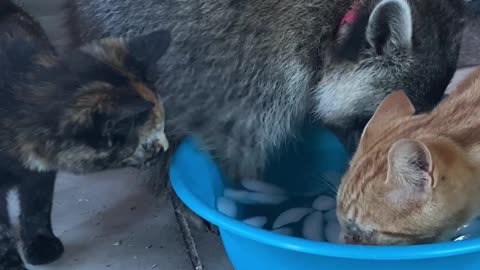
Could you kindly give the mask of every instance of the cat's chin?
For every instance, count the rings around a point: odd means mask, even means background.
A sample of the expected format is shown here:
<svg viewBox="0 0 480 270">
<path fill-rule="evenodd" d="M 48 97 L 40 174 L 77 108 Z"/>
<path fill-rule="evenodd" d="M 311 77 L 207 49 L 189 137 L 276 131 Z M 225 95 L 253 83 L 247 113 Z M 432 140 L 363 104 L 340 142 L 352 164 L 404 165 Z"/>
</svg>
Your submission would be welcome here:
<svg viewBox="0 0 480 270">
<path fill-rule="evenodd" d="M 131 161 L 133 160 L 127 160 L 121 163 L 119 167 L 130 167 L 136 169 L 147 169 L 153 167 L 154 165 L 159 163 L 161 159 L 161 155 L 155 155 L 157 156 L 153 156 L 141 162 L 137 160 L 134 162 Z"/>
</svg>

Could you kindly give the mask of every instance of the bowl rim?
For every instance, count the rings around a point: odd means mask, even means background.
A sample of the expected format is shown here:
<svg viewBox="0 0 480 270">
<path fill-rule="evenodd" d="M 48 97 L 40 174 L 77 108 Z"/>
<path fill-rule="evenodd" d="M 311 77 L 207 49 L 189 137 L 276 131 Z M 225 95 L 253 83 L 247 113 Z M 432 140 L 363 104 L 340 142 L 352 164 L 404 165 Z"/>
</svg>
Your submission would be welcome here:
<svg viewBox="0 0 480 270">
<path fill-rule="evenodd" d="M 445 257 L 460 255 L 480 251 L 480 238 L 461 241 L 420 245 L 406 246 L 391 246 L 387 247 L 371 246 L 346 245 L 323 242 L 316 242 L 304 239 L 282 235 L 248 225 L 225 215 L 211 208 L 195 196 L 189 189 L 185 183 L 186 174 L 172 166 L 170 173 L 170 179 L 173 189 L 181 200 L 194 212 L 214 225 L 218 226 L 221 231 L 224 230 L 236 235 L 271 246 L 303 253 L 340 258 L 367 260 L 404 260 L 425 259 Z"/>
</svg>

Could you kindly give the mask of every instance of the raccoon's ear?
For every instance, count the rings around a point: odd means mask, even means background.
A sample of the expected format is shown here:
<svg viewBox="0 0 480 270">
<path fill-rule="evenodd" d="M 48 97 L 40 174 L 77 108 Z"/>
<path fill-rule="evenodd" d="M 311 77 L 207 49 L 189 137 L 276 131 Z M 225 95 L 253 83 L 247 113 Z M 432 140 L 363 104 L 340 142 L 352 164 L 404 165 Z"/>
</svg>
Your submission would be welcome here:
<svg viewBox="0 0 480 270">
<path fill-rule="evenodd" d="M 413 24 L 410 6 L 407 0 L 382 0 L 377 5 L 372 12 L 369 18 L 366 33 L 366 38 L 371 47 L 372 47 L 380 54 L 390 53 L 399 50 L 407 50 L 411 47 L 412 41 Z"/>
<path fill-rule="evenodd" d="M 145 35 L 135 37 L 129 40 L 127 43 L 128 50 L 130 55 L 137 61 L 143 63 L 155 63 L 164 55 L 168 48 L 170 44 L 171 40 L 171 36 L 169 32 L 164 30 L 158 30 Z"/>
<path fill-rule="evenodd" d="M 407 139 L 401 139 L 392 145 L 388 154 L 388 171 L 386 183 L 392 187 L 392 191 L 386 197 L 401 206 L 403 204 L 422 202 L 430 196 L 432 191 L 435 186 L 435 182 L 432 174 L 433 168 L 433 162 L 431 153 L 428 147 L 420 141 Z"/>
<path fill-rule="evenodd" d="M 359 147 L 368 147 L 375 143 L 376 138 L 384 132 L 385 125 L 392 121 L 401 117 L 411 116 L 415 114 L 415 109 L 413 105 L 408 97 L 404 91 L 395 91 L 387 96 L 381 103 L 368 123 L 364 129 L 360 140 Z"/>
</svg>

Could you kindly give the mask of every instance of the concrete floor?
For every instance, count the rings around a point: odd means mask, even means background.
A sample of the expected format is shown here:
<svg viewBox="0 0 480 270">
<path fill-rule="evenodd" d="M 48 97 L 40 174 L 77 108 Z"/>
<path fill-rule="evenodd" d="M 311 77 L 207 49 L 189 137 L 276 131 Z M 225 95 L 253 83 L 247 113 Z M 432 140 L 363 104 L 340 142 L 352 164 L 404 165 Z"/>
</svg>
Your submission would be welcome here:
<svg viewBox="0 0 480 270">
<path fill-rule="evenodd" d="M 154 198 L 137 179 L 137 173 L 133 170 L 124 170 L 110 171 L 84 176 L 76 176 L 60 173 L 57 180 L 53 212 L 53 221 L 55 234 L 64 242 L 66 252 L 60 260 L 52 264 L 39 267 L 29 267 L 33 270 L 95 270 L 99 269 L 126 270 L 145 270 L 149 269 L 176 270 L 204 269 L 219 270 L 227 270 L 232 269 L 216 236 L 206 233 L 194 232 L 196 242 L 203 268 L 194 268 L 189 257 L 170 202 Z M 16 212 L 14 206 L 11 212 Z"/>
<path fill-rule="evenodd" d="M 87 176 L 75 176 L 61 173 L 58 177 L 55 196 L 53 215 L 54 230 L 57 235 L 64 243 L 66 252 L 62 259 L 50 265 L 41 267 L 34 267 L 30 269 L 65 269 L 80 270 L 103 269 L 178 269 L 192 269 L 170 202 L 152 197 L 136 178 L 136 173 L 132 170 L 121 170 L 104 172 Z"/>
</svg>

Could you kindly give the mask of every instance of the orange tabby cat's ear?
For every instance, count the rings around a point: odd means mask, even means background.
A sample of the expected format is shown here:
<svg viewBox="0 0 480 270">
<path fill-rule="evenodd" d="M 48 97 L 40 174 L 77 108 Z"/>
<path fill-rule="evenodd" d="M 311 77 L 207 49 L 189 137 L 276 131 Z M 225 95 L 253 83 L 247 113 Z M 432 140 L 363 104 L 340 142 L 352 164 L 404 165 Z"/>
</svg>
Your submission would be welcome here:
<svg viewBox="0 0 480 270">
<path fill-rule="evenodd" d="M 377 135 L 382 134 L 386 124 L 393 120 L 398 118 L 407 116 L 411 116 L 415 114 L 415 109 L 409 98 L 407 96 L 404 91 L 395 91 L 387 96 L 381 103 L 374 114 L 366 126 L 362 134 L 359 147 L 369 147 L 374 141 Z"/>
<path fill-rule="evenodd" d="M 407 139 L 402 139 L 393 144 L 388 153 L 388 169 L 387 184 L 391 185 L 393 189 L 390 198 L 399 203 L 418 202 L 427 199 L 431 193 L 435 183 L 432 175 L 433 165 L 431 153 L 426 145 L 419 141 Z"/>
</svg>

